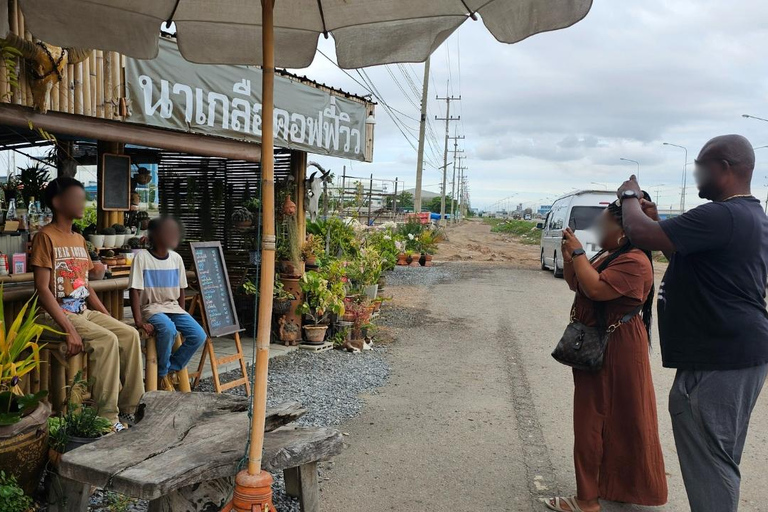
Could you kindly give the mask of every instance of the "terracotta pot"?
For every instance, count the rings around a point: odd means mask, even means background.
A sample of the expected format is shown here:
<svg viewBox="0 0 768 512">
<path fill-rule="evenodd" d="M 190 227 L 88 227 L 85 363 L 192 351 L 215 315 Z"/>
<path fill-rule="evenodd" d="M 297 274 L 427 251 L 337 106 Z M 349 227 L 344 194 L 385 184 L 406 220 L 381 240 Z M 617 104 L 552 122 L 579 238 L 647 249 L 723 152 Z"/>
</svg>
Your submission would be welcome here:
<svg viewBox="0 0 768 512">
<path fill-rule="evenodd" d="M 278 264 L 279 274 L 289 277 L 298 278 L 304 273 L 302 268 L 303 262 L 298 266 L 294 265 L 291 261 L 285 260 L 280 260 Z"/>
<path fill-rule="evenodd" d="M 305 263 L 308 266 L 316 266 L 316 256 L 313 255 L 313 256 L 306 258 Z"/>
<path fill-rule="evenodd" d="M 291 307 L 292 301 L 288 299 L 283 299 L 277 300 L 276 298 L 273 302 L 273 314 L 278 316 L 287 314 Z"/>
<path fill-rule="evenodd" d="M 246 220 L 248 221 L 243 221 L 235 222 L 234 225 L 237 228 L 242 229 L 251 227 L 253 225 L 253 221 L 251 220 Z"/>
<path fill-rule="evenodd" d="M 410 267 L 419 267 L 420 265 L 418 256 L 414 255 L 415 256 L 412 256 L 410 261 L 409 264 Z"/>
<path fill-rule="evenodd" d="M 342 321 L 348 323 L 354 323 L 354 322 L 356 318 L 354 313 L 346 313 L 345 311 L 345 313 L 341 318 Z"/>
<path fill-rule="evenodd" d="M 434 264 L 432 263 L 433 259 L 433 255 L 429 254 L 426 254 L 425 257 L 425 262 L 424 266 L 429 267 L 430 267 Z"/>
<path fill-rule="evenodd" d="M 296 299 L 289 301 L 288 311 L 286 312 L 278 329 L 280 341 L 289 344 L 296 344 L 301 337 L 301 317 L 295 311 L 303 299 L 298 278 L 290 277 L 281 275 L 280 279 L 286 291 L 290 292 Z"/>
<path fill-rule="evenodd" d="M 397 257 L 397 265 L 400 266 L 407 266 L 408 264 L 408 258 L 406 254 L 404 253 L 399 253 Z"/>
<path fill-rule="evenodd" d="M 89 270 L 89 280 L 93 280 L 95 281 L 104 279 L 107 268 L 102 261 L 92 261 L 93 265 L 93 269 Z"/>
<path fill-rule="evenodd" d="M 305 342 L 311 344 L 323 344 L 328 327 L 327 325 L 318 325 L 316 326 L 304 326 L 305 336 Z"/>
<path fill-rule="evenodd" d="M 22 418 L 20 422 L 11 425 L 0 427 L 0 465 L 6 472 L 16 476 L 19 485 L 27 495 L 31 495 L 37 487 L 43 470 L 48 459 L 48 426 L 47 421 L 51 411 L 50 406 L 42 402 L 32 413 Z"/>
<path fill-rule="evenodd" d="M 296 214 L 296 204 L 292 200 L 290 196 L 287 196 L 282 206 L 282 211 L 284 215 L 288 216 L 292 216 Z"/>
<path fill-rule="evenodd" d="M 378 313 L 380 311 L 382 303 L 381 301 L 376 301 L 372 303 L 374 310 L 373 308 L 374 313 Z"/>
</svg>

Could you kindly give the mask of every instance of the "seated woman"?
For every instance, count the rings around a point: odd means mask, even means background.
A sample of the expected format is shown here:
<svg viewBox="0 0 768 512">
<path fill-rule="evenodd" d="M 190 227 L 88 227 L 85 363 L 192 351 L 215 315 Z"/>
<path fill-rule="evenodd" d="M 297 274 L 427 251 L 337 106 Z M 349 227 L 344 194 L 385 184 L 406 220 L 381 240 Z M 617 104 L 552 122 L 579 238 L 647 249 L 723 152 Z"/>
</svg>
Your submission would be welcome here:
<svg viewBox="0 0 768 512">
<path fill-rule="evenodd" d="M 649 354 L 654 278 L 651 255 L 633 247 L 622 229 L 622 210 L 618 202 L 609 206 L 598 219 L 596 225 L 601 251 L 589 262 L 585 256 L 581 244 L 570 229 L 565 230 L 563 239 L 564 275 L 571 289 L 576 292 L 575 319 L 587 325 L 606 328 L 642 305 L 641 312 L 619 327 L 610 335 L 602 369 L 596 372 L 573 369 L 575 387 L 573 420 L 575 438 L 574 455 L 577 495 L 571 498 L 554 498 L 545 502 L 549 509 L 564 512 L 599 512 L 599 499 L 648 506 L 662 506 L 667 500 L 667 486 L 663 457 L 659 438 L 655 395 L 650 368 Z"/>
<path fill-rule="evenodd" d="M 171 218 L 157 218 L 149 222 L 148 233 L 150 249 L 137 253 L 133 261 L 129 282 L 131 306 L 137 329 L 143 329 L 148 336 L 154 335 L 156 339 L 158 366 L 158 378 L 162 389 L 170 391 L 174 390 L 175 373 L 187 366 L 194 353 L 200 348 L 207 338 L 206 333 L 193 317 L 187 313 L 184 307 L 187 283 L 185 266 L 180 255 L 174 251 L 180 241 L 181 236 L 179 223 Z M 175 352 L 171 351 L 178 332 L 184 337 L 183 343 Z"/>
</svg>

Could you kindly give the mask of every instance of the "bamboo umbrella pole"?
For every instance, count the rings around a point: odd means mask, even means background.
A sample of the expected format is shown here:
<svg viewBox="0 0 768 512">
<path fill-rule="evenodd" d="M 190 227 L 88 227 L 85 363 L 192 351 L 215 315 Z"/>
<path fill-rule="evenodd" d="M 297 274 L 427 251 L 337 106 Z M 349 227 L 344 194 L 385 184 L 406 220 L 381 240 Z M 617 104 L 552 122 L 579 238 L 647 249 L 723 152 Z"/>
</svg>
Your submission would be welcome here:
<svg viewBox="0 0 768 512">
<path fill-rule="evenodd" d="M 67 65 L 68 83 L 67 81 L 68 87 L 67 93 L 68 99 L 68 113 L 73 114 L 75 113 L 75 67 L 72 63 Z"/>
<path fill-rule="evenodd" d="M 51 110 L 56 111 L 60 111 L 60 94 L 59 89 L 60 91 L 61 82 L 57 82 L 51 90 L 50 95 Z"/>
<path fill-rule="evenodd" d="M 75 65 L 74 105 L 75 114 L 79 115 L 83 115 L 84 111 L 84 106 L 83 101 L 84 97 L 83 76 L 83 67 L 84 63 L 80 63 Z"/>
<path fill-rule="evenodd" d="M 274 0 L 261 0 L 262 10 L 262 49 L 263 53 L 262 72 L 262 148 L 261 169 L 263 214 L 262 231 L 262 259 L 261 264 L 255 378 L 248 468 L 238 474 L 232 502 L 224 510 L 246 511 L 259 510 L 276 511 L 272 501 L 272 476 L 261 468 L 266 410 L 268 365 L 275 263 L 275 216 L 273 127 L 274 91 L 274 35 L 273 16 Z"/>
</svg>

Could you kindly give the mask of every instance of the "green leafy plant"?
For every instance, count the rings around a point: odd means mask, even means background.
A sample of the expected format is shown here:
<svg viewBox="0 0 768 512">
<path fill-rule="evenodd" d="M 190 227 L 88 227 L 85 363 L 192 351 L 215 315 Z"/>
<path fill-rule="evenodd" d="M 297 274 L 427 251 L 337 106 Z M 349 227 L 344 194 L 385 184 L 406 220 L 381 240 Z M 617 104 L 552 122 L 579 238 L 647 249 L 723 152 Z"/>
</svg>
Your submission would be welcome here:
<svg viewBox="0 0 768 512">
<path fill-rule="evenodd" d="M 339 330 L 335 332 L 333 336 L 330 337 L 329 341 L 332 342 L 334 347 L 342 346 L 346 341 L 350 331 L 347 327 Z"/>
<path fill-rule="evenodd" d="M 316 325 L 327 322 L 331 314 L 344 315 L 343 287 L 329 287 L 329 282 L 318 273 L 314 272 L 306 272 L 302 277 L 300 281 L 300 286 L 304 296 L 304 301 L 297 307 L 297 313 L 305 315 Z"/>
<path fill-rule="evenodd" d="M 236 224 L 241 224 L 252 223 L 253 219 L 253 215 L 247 209 L 242 207 L 237 207 L 233 212 L 231 216 L 231 220 Z"/>
<path fill-rule="evenodd" d="M 25 206 L 33 197 L 38 200 L 42 199 L 43 192 L 50 178 L 48 169 L 43 167 L 39 164 L 33 166 L 24 168 L 19 167 L 19 179 L 21 187 L 21 192 Z"/>
<path fill-rule="evenodd" d="M 282 281 L 276 276 L 274 283 L 273 290 L 273 299 L 278 301 L 291 300 L 295 300 L 296 298 L 290 291 L 286 290 Z"/>
<path fill-rule="evenodd" d="M 106 228 L 102 229 L 100 234 L 107 236 L 114 235 L 116 234 L 115 228 L 111 227 Z"/>
<path fill-rule="evenodd" d="M 95 206 L 87 206 L 84 211 L 84 215 L 82 219 L 75 219 L 73 224 L 79 227 L 82 233 L 86 236 L 89 234 L 95 234 L 96 230 L 97 216 L 97 210 Z M 93 233 L 89 232 L 90 226 L 93 226 Z"/>
<path fill-rule="evenodd" d="M 258 291 L 258 288 L 254 282 L 250 279 L 248 279 L 240 286 L 240 290 L 242 294 L 249 295 L 257 295 Z"/>
<path fill-rule="evenodd" d="M 17 68 L 18 62 L 22 55 L 19 50 L 4 40 L 0 40 L 0 52 L 6 68 L 7 78 L 10 88 L 10 92 L 4 95 L 2 99 L 9 99 L 12 95 L 14 90 L 18 90 L 20 86 Z"/>
<path fill-rule="evenodd" d="M 73 437 L 87 438 L 91 439 L 100 437 L 112 431 L 112 425 L 109 420 L 98 415 L 95 408 L 83 404 L 83 397 L 88 390 L 89 382 L 82 379 L 82 372 L 78 372 L 73 379 L 73 383 L 68 387 L 66 400 L 67 404 L 66 411 L 62 416 L 48 418 L 49 434 L 49 447 L 60 453 L 64 452 L 69 441 Z"/>
<path fill-rule="evenodd" d="M 31 507 L 33 503 L 32 499 L 24 494 L 23 490 L 18 485 L 16 477 L 10 474 L 6 475 L 5 471 L 0 471 L 0 512 L 27 512 Z"/>
<path fill-rule="evenodd" d="M 321 240 L 324 246 L 328 240 L 327 252 L 327 256 L 339 258 L 356 256 L 359 245 L 356 241 L 355 232 L 351 225 L 341 219 L 334 217 L 324 220 L 320 219 L 315 222 L 307 222 L 307 232 L 316 236 Z"/>
<path fill-rule="evenodd" d="M 318 257 L 322 255 L 324 251 L 323 246 L 323 241 L 317 236 L 309 233 L 303 245 L 302 243 L 301 251 L 302 257 L 305 261 L 314 258 Z"/>
<path fill-rule="evenodd" d="M 20 379 L 40 366 L 40 347 L 38 343 L 40 336 L 46 331 L 58 334 L 64 334 L 37 322 L 38 311 L 37 304 L 37 296 L 30 299 L 22 308 L 7 331 L 4 320 L 4 310 L 2 301 L 3 289 L 0 285 L 0 425 L 7 425 L 16 423 L 25 415 L 34 410 L 48 392 L 44 391 L 33 394 L 22 394 L 19 384 Z"/>
<path fill-rule="evenodd" d="M 255 198 L 251 198 L 244 202 L 242 206 L 252 213 L 256 214 L 260 211 L 261 205 L 261 199 Z"/>
</svg>

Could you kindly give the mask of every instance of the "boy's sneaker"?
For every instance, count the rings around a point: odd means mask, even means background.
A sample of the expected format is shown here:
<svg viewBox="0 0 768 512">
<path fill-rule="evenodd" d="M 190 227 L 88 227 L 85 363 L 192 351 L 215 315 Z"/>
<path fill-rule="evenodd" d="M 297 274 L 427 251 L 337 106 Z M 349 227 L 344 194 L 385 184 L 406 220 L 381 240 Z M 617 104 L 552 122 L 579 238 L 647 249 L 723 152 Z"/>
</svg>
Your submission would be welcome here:
<svg viewBox="0 0 768 512">
<path fill-rule="evenodd" d="M 176 372 L 170 372 L 166 375 L 160 379 L 160 389 L 166 391 L 177 391 L 177 387 L 179 382 Z"/>
<path fill-rule="evenodd" d="M 136 421 L 135 414 L 127 413 L 125 414 L 119 414 L 118 417 L 120 423 L 125 427 L 131 427 L 135 425 Z"/>
<path fill-rule="evenodd" d="M 126 427 L 119 421 L 113 425 L 113 432 L 118 433 L 126 429 Z"/>
</svg>

